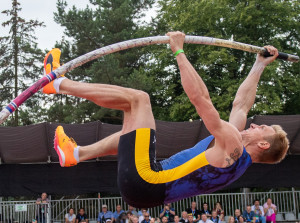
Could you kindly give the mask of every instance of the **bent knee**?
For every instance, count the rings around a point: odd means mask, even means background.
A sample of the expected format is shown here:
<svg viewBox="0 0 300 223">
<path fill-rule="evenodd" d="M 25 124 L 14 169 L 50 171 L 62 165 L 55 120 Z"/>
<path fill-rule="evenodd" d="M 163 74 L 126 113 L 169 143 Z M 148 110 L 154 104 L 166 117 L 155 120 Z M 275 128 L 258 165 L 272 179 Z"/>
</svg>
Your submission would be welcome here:
<svg viewBox="0 0 300 223">
<path fill-rule="evenodd" d="M 134 105 L 138 104 L 142 104 L 147 105 L 145 104 L 150 104 L 150 98 L 148 94 L 148 93 L 145 92 L 140 90 L 132 90 L 130 97 L 131 101 L 131 104 Z"/>
</svg>

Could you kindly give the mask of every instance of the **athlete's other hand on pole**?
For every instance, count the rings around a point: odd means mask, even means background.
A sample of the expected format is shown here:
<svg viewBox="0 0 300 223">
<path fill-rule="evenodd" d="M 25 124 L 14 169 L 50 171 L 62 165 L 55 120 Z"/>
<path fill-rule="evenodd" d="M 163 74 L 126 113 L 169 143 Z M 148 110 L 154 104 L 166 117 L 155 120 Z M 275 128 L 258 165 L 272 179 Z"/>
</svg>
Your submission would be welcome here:
<svg viewBox="0 0 300 223">
<path fill-rule="evenodd" d="M 259 54 L 257 54 L 256 61 L 256 63 L 260 64 L 264 66 L 266 66 L 271 63 L 276 59 L 278 55 L 278 51 L 275 47 L 268 45 L 269 46 L 264 46 L 265 50 L 266 48 L 268 52 L 272 55 L 274 56 L 269 57 L 265 57 Z"/>
<path fill-rule="evenodd" d="M 178 32 L 168 32 L 166 35 L 170 37 L 170 43 L 171 49 L 173 52 L 174 53 L 181 49 L 183 49 L 184 40 L 185 38 L 185 34 L 181 32 L 177 31 Z"/>
</svg>

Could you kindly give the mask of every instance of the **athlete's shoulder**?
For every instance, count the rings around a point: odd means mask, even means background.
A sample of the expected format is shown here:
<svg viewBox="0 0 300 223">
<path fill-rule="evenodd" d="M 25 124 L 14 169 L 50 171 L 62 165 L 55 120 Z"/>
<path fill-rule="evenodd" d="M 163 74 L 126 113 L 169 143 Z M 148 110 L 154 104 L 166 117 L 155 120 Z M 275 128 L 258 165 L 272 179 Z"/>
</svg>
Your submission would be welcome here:
<svg viewBox="0 0 300 223">
<path fill-rule="evenodd" d="M 235 126 L 228 122 L 222 120 L 222 126 L 220 129 L 218 134 L 216 135 L 214 135 L 216 140 L 216 144 L 217 144 L 220 146 L 224 147 L 225 150 L 228 145 L 231 147 L 234 145 L 240 147 L 238 148 L 242 149 L 242 137 L 239 131 Z"/>
</svg>

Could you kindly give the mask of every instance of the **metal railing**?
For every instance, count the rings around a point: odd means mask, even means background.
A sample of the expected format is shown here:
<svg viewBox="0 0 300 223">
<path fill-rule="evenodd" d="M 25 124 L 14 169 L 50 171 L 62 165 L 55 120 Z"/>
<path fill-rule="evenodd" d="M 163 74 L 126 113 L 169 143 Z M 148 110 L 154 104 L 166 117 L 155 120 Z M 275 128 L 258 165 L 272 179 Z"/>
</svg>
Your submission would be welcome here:
<svg viewBox="0 0 300 223">
<path fill-rule="evenodd" d="M 187 208 L 190 207 L 191 202 L 195 200 L 200 210 L 203 203 L 208 203 L 209 209 L 213 209 L 216 202 L 221 202 L 226 215 L 233 215 L 235 209 L 245 210 L 246 205 L 253 203 L 255 199 L 259 199 L 262 205 L 266 201 L 268 197 L 272 198 L 273 203 L 277 205 L 279 213 L 294 213 L 296 217 L 300 211 L 299 207 L 300 205 L 300 191 L 291 190 L 293 191 L 269 192 L 239 193 L 207 194 L 185 199 L 177 202 L 172 203 L 172 207 L 175 209 L 177 214 L 179 214 Z M 90 220 L 96 220 L 103 204 L 107 205 L 109 210 L 114 211 L 117 204 L 122 205 L 123 209 L 127 211 L 127 204 L 123 201 L 121 197 L 110 197 L 108 198 L 99 198 L 75 199 L 53 200 L 49 202 L 49 209 L 47 212 L 46 222 L 64 222 L 65 215 L 71 207 L 78 211 L 82 206 L 85 210 Z M 0 202 L 0 222 L 17 222 L 21 223 L 26 222 L 32 222 L 33 219 L 36 219 L 37 211 L 37 206 L 34 201 L 15 201 L 11 202 Z M 163 206 L 159 206 L 154 208 L 149 209 L 150 215 L 153 217 L 158 217 Z"/>
</svg>

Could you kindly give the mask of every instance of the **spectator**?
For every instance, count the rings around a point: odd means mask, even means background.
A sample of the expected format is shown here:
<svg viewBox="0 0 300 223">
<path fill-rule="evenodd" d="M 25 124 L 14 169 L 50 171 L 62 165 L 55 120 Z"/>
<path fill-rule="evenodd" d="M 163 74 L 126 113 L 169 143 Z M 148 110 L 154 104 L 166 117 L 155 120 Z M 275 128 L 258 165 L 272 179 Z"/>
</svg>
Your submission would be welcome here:
<svg viewBox="0 0 300 223">
<path fill-rule="evenodd" d="M 138 217 L 139 216 L 138 213 L 133 206 L 128 205 L 128 211 L 126 212 L 130 212 L 134 215 Z"/>
<path fill-rule="evenodd" d="M 186 211 L 183 211 L 181 215 L 181 217 L 180 222 L 183 223 L 187 223 L 188 221 L 188 215 Z"/>
<path fill-rule="evenodd" d="M 220 202 L 216 202 L 213 210 L 217 212 L 217 215 L 221 221 L 223 221 L 225 216 L 225 213 L 223 209 L 222 210 L 222 206 Z"/>
<path fill-rule="evenodd" d="M 193 216 L 193 220 L 194 222 L 198 222 L 200 219 L 200 212 L 197 208 L 196 202 L 192 202 L 191 205 L 191 207 L 187 209 L 186 208 L 186 212 L 187 212 L 189 216 L 191 214 Z"/>
<path fill-rule="evenodd" d="M 266 219 L 264 215 L 264 210 L 262 206 L 260 206 L 260 201 L 256 199 L 254 202 L 254 204 L 251 208 L 252 212 L 253 210 L 256 218 L 256 222 L 266 223 Z"/>
<path fill-rule="evenodd" d="M 205 214 L 206 214 L 209 219 L 211 216 L 211 212 L 212 211 L 208 210 L 208 204 L 207 203 L 203 203 L 203 208 L 200 213 L 202 214 L 200 215 Z"/>
<path fill-rule="evenodd" d="M 69 211 L 65 216 L 65 223 L 75 223 L 76 219 L 76 215 L 74 213 L 74 209 L 72 208 L 70 208 Z"/>
<path fill-rule="evenodd" d="M 164 215 L 161 219 L 162 223 L 168 223 L 168 218 L 165 216 Z"/>
<path fill-rule="evenodd" d="M 172 222 L 174 221 L 175 211 L 171 206 L 170 202 L 169 204 L 165 205 L 163 209 L 160 212 L 160 218 L 164 217 L 163 216 L 167 217 L 168 221 L 168 222 Z"/>
<path fill-rule="evenodd" d="M 42 193 L 41 198 L 38 198 L 36 202 L 37 207 L 37 211 L 36 215 L 37 223 L 46 223 L 46 217 L 48 212 L 49 204 L 49 199 L 47 197 L 47 193 Z"/>
<path fill-rule="evenodd" d="M 239 221 L 239 217 L 241 216 L 241 212 L 238 208 L 237 210 L 236 208 L 235 213 L 234 219 L 236 223 L 240 222 Z"/>
<path fill-rule="evenodd" d="M 144 216 L 144 221 L 143 219 L 141 223 L 150 223 L 150 216 L 146 211 L 146 214 Z"/>
<path fill-rule="evenodd" d="M 210 219 L 209 220 L 207 214 L 203 213 L 201 215 L 201 221 L 200 219 L 199 223 L 213 223 Z"/>
<path fill-rule="evenodd" d="M 146 211 L 149 215 L 149 211 L 145 208 L 141 208 L 141 209 L 138 213 L 138 217 L 143 216 L 143 212 Z"/>
<path fill-rule="evenodd" d="M 228 223 L 235 223 L 235 220 L 233 216 L 229 216 L 227 222 Z"/>
<path fill-rule="evenodd" d="M 126 214 L 127 216 L 126 223 L 132 223 L 131 218 L 132 220 L 133 215 L 129 210 Z"/>
<path fill-rule="evenodd" d="M 174 223 L 179 223 L 180 221 L 180 219 L 178 215 L 175 215 L 174 218 Z"/>
<path fill-rule="evenodd" d="M 84 223 L 88 223 L 88 218 L 86 214 L 85 215 L 85 211 L 84 208 L 80 208 L 79 212 L 76 217 L 76 223 L 81 223 L 79 222 Z"/>
<path fill-rule="evenodd" d="M 244 223 L 245 221 L 244 217 L 243 216 L 239 216 L 238 221 L 238 223 Z"/>
<path fill-rule="evenodd" d="M 98 216 L 97 222 L 100 223 L 106 223 L 106 220 L 109 219 L 113 222 L 114 221 L 114 217 L 112 212 L 110 211 L 108 211 L 107 206 L 108 205 L 104 204 L 102 206 L 102 212 L 99 213 Z"/>
<path fill-rule="evenodd" d="M 243 217 L 245 220 L 245 222 L 251 222 L 255 223 L 256 222 L 256 218 L 254 213 L 251 209 L 251 206 L 249 205 L 247 205 L 246 210 L 243 211 Z"/>
<path fill-rule="evenodd" d="M 188 214 L 188 223 L 194 223 L 194 216 L 190 214 L 189 216 Z"/>
<path fill-rule="evenodd" d="M 127 215 L 124 211 L 123 214 L 122 212 L 116 220 L 115 218 L 115 222 L 118 223 L 126 223 L 128 220 Z"/>
<path fill-rule="evenodd" d="M 155 223 L 155 218 L 151 218 L 150 221 L 150 223 Z"/>
<path fill-rule="evenodd" d="M 161 223 L 161 222 L 160 218 L 155 218 L 155 223 Z"/>
<path fill-rule="evenodd" d="M 266 221 L 269 222 L 271 222 L 276 223 L 276 219 L 277 209 L 276 204 L 275 206 L 272 202 L 272 199 L 270 198 L 268 198 L 266 203 L 263 205 L 264 211 L 266 217 Z"/>
<path fill-rule="evenodd" d="M 122 209 L 121 205 L 118 204 L 116 207 L 116 211 L 113 213 L 113 217 L 114 219 L 118 219 L 118 218 L 120 215 L 121 214 L 125 211 L 123 210 Z"/>
<path fill-rule="evenodd" d="M 219 223 L 222 221 L 218 218 L 220 217 L 218 216 L 216 211 L 214 211 L 216 210 L 212 211 L 211 221 L 214 223 Z"/>
<path fill-rule="evenodd" d="M 132 221 L 132 223 L 138 223 L 139 221 L 138 217 L 134 215 L 133 215 L 131 219 Z"/>
<path fill-rule="evenodd" d="M 148 214 L 149 216 L 149 212 L 146 210 L 148 209 L 142 208 L 141 213 L 142 211 L 142 216 L 139 216 L 139 223 L 140 223 L 145 219 L 145 215 Z M 151 216 L 148 217 L 151 219 Z"/>
</svg>

